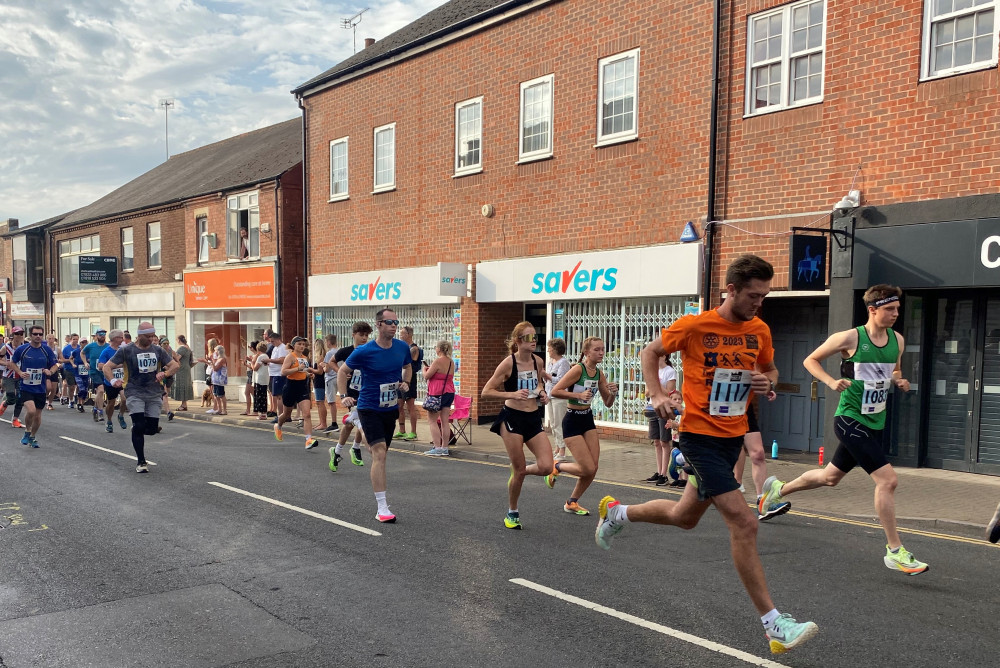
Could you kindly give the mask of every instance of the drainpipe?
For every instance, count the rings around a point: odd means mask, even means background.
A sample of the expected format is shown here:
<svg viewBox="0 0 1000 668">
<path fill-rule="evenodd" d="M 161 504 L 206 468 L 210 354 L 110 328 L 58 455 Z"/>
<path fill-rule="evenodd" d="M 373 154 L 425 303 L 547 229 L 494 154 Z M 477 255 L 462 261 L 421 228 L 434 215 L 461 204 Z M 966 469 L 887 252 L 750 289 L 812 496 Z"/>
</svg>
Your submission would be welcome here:
<svg viewBox="0 0 1000 668">
<path fill-rule="evenodd" d="M 274 196 L 275 224 L 274 234 L 277 239 L 275 266 L 276 283 L 278 287 L 275 296 L 275 303 L 277 315 L 277 320 L 273 325 L 284 338 L 285 336 L 281 320 L 282 306 L 281 291 L 284 285 L 284 278 L 282 273 L 281 252 L 282 236 L 280 232 L 281 217 L 284 211 L 279 208 L 280 175 L 275 179 Z"/>
<path fill-rule="evenodd" d="M 309 249 L 309 229 L 307 224 L 308 210 L 308 190 L 307 177 L 306 110 L 303 104 L 303 98 L 298 96 L 297 103 L 302 112 L 302 167 L 301 171 L 302 193 L 302 201 L 303 269 L 303 280 L 302 293 L 304 300 L 304 329 L 302 335 L 310 341 L 315 337 L 311 335 L 311 324 L 308 303 Z"/>
<path fill-rule="evenodd" d="M 713 255 L 713 235 L 715 224 L 715 204 L 717 171 L 716 167 L 717 155 L 717 137 L 719 117 L 720 32 L 722 0 L 715 0 L 714 7 L 713 24 L 711 95 L 708 178 L 705 235 L 704 233 L 705 247 L 703 301 L 703 310 L 709 310 L 711 303 L 712 265 Z"/>
</svg>

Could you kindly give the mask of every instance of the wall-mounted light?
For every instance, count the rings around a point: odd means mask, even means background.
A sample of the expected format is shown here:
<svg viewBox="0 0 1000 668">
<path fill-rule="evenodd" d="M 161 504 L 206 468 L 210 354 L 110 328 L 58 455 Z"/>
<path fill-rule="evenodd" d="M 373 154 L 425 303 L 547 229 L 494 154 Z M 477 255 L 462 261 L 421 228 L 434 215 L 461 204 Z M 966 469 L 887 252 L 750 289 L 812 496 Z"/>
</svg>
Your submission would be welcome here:
<svg viewBox="0 0 1000 668">
<path fill-rule="evenodd" d="M 850 190 L 834 207 L 835 212 L 839 212 L 841 216 L 846 216 L 850 211 L 859 207 L 861 194 L 860 190 Z"/>
</svg>

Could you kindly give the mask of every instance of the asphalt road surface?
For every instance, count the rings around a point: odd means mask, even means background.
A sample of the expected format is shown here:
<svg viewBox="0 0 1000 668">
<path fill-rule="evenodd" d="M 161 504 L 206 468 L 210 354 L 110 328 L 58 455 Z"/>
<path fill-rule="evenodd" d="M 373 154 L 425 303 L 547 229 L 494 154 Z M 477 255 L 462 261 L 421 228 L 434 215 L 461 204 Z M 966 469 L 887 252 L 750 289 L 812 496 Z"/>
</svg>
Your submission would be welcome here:
<svg viewBox="0 0 1000 668">
<path fill-rule="evenodd" d="M 597 502 L 606 493 L 631 503 L 655 497 L 638 486 L 595 483 L 581 502 L 595 513 L 583 519 L 561 511 L 572 481 L 561 477 L 552 491 L 538 478 L 527 479 L 520 504 L 523 531 L 504 529 L 506 469 L 495 465 L 390 451 L 388 496 L 397 524 L 377 523 L 366 451 L 364 469 L 344 460 L 336 474 L 327 470 L 329 440 L 306 452 L 299 434 L 289 430 L 281 444 L 268 431 L 177 419 L 146 442 L 151 473 L 137 475 L 128 431 L 108 435 L 86 415 L 59 408 L 45 412 L 38 450 L 19 445 L 20 431 L 0 425 L 0 667 L 47 666 L 526 666 L 565 667 L 606 666 L 987 666 L 1000 664 L 996 654 L 998 550 L 982 542 L 935 534 L 903 535 L 906 546 L 932 569 L 914 578 L 884 568 L 882 532 L 841 520 L 785 515 L 760 528 L 759 547 L 778 610 L 819 624 L 819 636 L 783 656 L 770 655 L 760 622 L 732 567 L 725 525 L 711 509 L 693 532 L 648 525 L 627 526 L 607 553 L 594 545 Z"/>
</svg>

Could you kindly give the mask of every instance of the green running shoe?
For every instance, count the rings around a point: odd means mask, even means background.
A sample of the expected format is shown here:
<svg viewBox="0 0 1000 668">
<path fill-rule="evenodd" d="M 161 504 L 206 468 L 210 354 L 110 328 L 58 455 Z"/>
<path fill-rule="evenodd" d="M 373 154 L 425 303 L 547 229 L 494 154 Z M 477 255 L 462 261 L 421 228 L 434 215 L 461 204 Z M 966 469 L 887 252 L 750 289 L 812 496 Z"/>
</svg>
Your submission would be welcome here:
<svg viewBox="0 0 1000 668">
<path fill-rule="evenodd" d="M 758 519 L 763 521 L 775 516 L 783 514 L 790 509 L 791 504 L 783 500 L 780 493 L 784 483 L 780 481 L 774 476 L 770 476 L 765 481 L 763 487 L 763 492 L 758 502 Z"/>
<path fill-rule="evenodd" d="M 329 468 L 331 472 L 336 472 L 340 461 L 343 458 L 335 452 L 335 446 L 328 449 L 330 454 Z"/>
<path fill-rule="evenodd" d="M 552 472 L 544 477 L 545 484 L 550 488 L 554 488 L 554 484 L 559 473 L 554 463 L 553 467 Z"/>
<path fill-rule="evenodd" d="M 799 623 L 786 612 L 776 620 L 771 629 L 766 630 L 766 634 L 772 654 L 782 654 L 796 647 L 814 636 L 818 631 L 817 625 L 812 622 Z"/>
<path fill-rule="evenodd" d="M 401 430 L 393 434 L 393 439 L 397 440 L 406 438 L 407 433 Z"/>
<path fill-rule="evenodd" d="M 905 547 L 901 546 L 894 554 L 886 544 L 886 554 L 884 558 L 884 563 L 888 569 L 898 570 L 910 576 L 914 576 L 927 571 L 929 567 L 926 563 L 920 562 L 914 558 L 912 554 L 907 551 Z"/>
<path fill-rule="evenodd" d="M 359 466 L 365 466 L 362 458 L 360 449 L 352 447 L 350 453 L 352 464 Z"/>
<path fill-rule="evenodd" d="M 517 530 L 523 529 L 519 517 L 519 513 L 512 513 L 508 512 L 505 516 L 504 521 L 505 528 Z"/>
</svg>

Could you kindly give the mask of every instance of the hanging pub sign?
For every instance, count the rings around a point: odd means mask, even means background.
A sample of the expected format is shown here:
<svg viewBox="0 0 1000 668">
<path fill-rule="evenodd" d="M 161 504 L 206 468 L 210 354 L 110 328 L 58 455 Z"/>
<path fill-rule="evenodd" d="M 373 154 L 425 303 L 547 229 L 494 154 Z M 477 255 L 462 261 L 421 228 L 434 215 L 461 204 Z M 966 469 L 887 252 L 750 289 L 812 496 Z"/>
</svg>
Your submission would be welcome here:
<svg viewBox="0 0 1000 668">
<path fill-rule="evenodd" d="M 826 289 L 827 267 L 827 239 L 824 235 L 792 234 L 790 245 L 789 291 L 821 291 Z"/>
<path fill-rule="evenodd" d="M 113 286 L 118 285 L 118 258 L 111 256 L 95 256 L 81 255 L 79 259 L 79 284 L 95 284 Z"/>
</svg>

